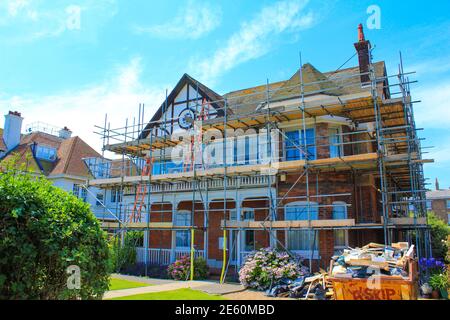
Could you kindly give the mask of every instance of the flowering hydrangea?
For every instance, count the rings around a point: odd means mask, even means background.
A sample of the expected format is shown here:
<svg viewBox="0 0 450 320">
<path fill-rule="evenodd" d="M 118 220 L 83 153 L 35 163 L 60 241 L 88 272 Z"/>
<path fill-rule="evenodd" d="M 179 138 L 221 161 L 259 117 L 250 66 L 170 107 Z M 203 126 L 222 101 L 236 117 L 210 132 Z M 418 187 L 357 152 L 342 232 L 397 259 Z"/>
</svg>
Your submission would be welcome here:
<svg viewBox="0 0 450 320">
<path fill-rule="evenodd" d="M 239 271 L 239 279 L 242 285 L 248 288 L 253 288 L 259 290 L 265 290 L 270 287 L 271 283 L 275 283 L 282 278 L 295 279 L 304 273 L 304 270 L 300 268 L 296 261 L 289 256 L 286 252 L 279 251 L 275 249 L 267 248 L 254 252 L 247 256 L 246 260 L 243 266 Z"/>
<path fill-rule="evenodd" d="M 185 255 L 180 258 L 170 265 L 167 270 L 170 278 L 177 280 L 187 280 L 190 276 L 190 265 L 191 261 L 189 256 Z M 202 279 L 206 279 L 208 276 L 208 268 L 206 262 L 203 258 L 196 258 L 194 261 L 194 279 L 198 280 Z"/>
</svg>

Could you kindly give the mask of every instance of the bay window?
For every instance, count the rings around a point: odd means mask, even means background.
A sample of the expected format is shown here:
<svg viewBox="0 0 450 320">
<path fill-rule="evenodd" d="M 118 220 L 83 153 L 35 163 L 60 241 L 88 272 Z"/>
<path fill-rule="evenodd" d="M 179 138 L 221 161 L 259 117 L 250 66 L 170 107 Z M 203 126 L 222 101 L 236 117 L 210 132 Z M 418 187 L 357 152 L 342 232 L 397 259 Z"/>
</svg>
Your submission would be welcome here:
<svg viewBox="0 0 450 320">
<path fill-rule="evenodd" d="M 315 160 L 316 158 L 315 136 L 315 132 L 314 128 L 306 129 L 306 140 L 305 137 L 305 131 L 301 129 L 292 131 L 285 132 L 285 155 L 286 161 L 301 160 L 307 159 L 310 160 Z M 306 144 L 306 150 L 305 147 L 305 142 Z"/>
<path fill-rule="evenodd" d="M 292 251 L 297 253 L 306 258 L 312 254 L 311 250 L 315 250 L 313 256 L 317 257 L 318 243 L 318 233 L 313 230 L 289 230 L 287 233 L 287 248 Z M 285 220 L 290 221 L 309 220 L 318 220 L 318 207 L 316 202 L 309 202 L 309 207 L 307 202 L 294 202 L 285 206 Z"/>
</svg>

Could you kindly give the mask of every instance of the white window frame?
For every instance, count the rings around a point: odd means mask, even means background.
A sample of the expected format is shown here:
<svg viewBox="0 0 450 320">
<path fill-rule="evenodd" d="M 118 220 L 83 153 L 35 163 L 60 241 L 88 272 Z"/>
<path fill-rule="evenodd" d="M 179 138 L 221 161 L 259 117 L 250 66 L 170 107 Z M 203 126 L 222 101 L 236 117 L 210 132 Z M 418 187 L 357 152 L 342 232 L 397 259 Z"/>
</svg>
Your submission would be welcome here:
<svg viewBox="0 0 450 320">
<path fill-rule="evenodd" d="M 35 151 L 36 157 L 37 158 L 41 160 L 48 161 L 54 162 L 57 158 L 57 150 L 56 148 L 45 145 L 39 145 L 39 143 L 36 147 L 36 153 Z M 52 157 L 50 157 L 50 153 L 52 153 Z M 42 151 L 46 150 L 45 151 L 45 152 Z"/>
<path fill-rule="evenodd" d="M 238 220 L 237 213 L 237 209 L 231 209 L 230 212 L 230 220 L 233 221 L 255 221 L 255 209 L 253 208 L 247 207 L 240 208 L 240 210 L 241 215 L 240 220 Z M 245 247 L 245 235 L 247 231 L 252 231 L 254 232 L 254 230 L 242 230 L 240 238 L 241 247 L 241 251 L 242 251 L 246 252 Z M 243 214 L 247 211 L 248 212 L 252 212 L 253 218 L 249 219 L 245 219 L 245 214 Z M 231 237 L 229 238 L 231 244 L 233 240 Z M 218 247 L 221 247 L 220 243 Z M 255 232 L 254 234 L 256 237 Z M 224 248 L 219 248 L 222 249 Z"/>
<path fill-rule="evenodd" d="M 72 194 L 78 198 L 80 197 L 80 192 L 81 188 L 79 184 L 75 183 L 74 183 L 72 187 Z"/>
<path fill-rule="evenodd" d="M 332 158 L 331 153 L 331 149 L 332 147 L 330 139 L 331 137 L 330 131 L 333 130 L 337 130 L 338 142 L 339 143 L 337 147 L 338 147 L 339 151 L 340 157 L 344 156 L 344 152 L 342 136 L 342 126 L 330 125 L 328 129 L 329 145 L 329 152 L 330 156 L 328 157 Z"/>
<path fill-rule="evenodd" d="M 284 161 L 288 161 L 287 158 L 287 154 L 286 145 L 287 139 L 285 135 L 289 132 L 298 131 L 299 133 L 299 139 L 301 140 L 302 139 L 303 129 L 299 129 L 286 128 L 283 132 L 283 137 L 282 141 L 283 145 L 283 157 Z M 305 129 L 307 130 L 312 129 L 314 133 L 314 159 L 312 160 L 317 160 L 317 151 L 316 130 L 315 126 L 307 126 Z M 300 154 L 300 159 L 296 159 L 298 160 L 302 160 L 301 158 L 304 157 L 299 149 Z M 301 142 L 300 146 L 302 146 L 302 141 L 299 142 Z M 296 161 L 294 160 L 288 160 L 291 161 Z"/>
<path fill-rule="evenodd" d="M 173 243 L 172 247 L 176 250 L 190 250 L 191 246 L 190 247 L 191 239 L 190 229 L 185 229 L 187 230 L 174 230 L 172 233 L 172 243 Z M 188 233 L 189 245 L 187 246 L 177 246 L 176 236 L 178 232 L 185 232 L 187 231 Z M 187 225 L 184 226 L 189 226 L 191 223 L 191 215 L 192 215 L 191 211 L 187 210 L 177 210 L 173 212 L 172 220 L 175 227 L 179 225 L 176 222 L 176 215 L 181 214 L 185 215 L 189 215 L 189 221 Z"/>
<path fill-rule="evenodd" d="M 342 246 L 336 246 L 335 241 L 334 244 L 334 249 L 335 253 L 344 249 L 348 247 L 349 242 L 348 241 L 348 229 L 340 229 L 338 230 L 333 230 L 336 231 L 344 231 L 344 240 L 345 244 Z M 336 201 L 332 203 L 333 207 L 333 212 L 335 207 L 340 206 L 345 208 L 345 218 L 343 219 L 347 219 L 348 217 L 347 203 L 342 201 Z M 334 242 L 335 240 L 335 235 L 334 237 Z"/>
<path fill-rule="evenodd" d="M 284 208 L 285 221 L 292 221 L 286 219 L 286 214 L 288 207 L 306 206 L 308 205 L 308 201 L 298 201 L 296 202 L 292 202 L 285 205 Z M 311 256 L 311 250 L 290 250 L 290 251 L 295 253 L 308 260 Z M 319 240 L 320 242 L 318 231 L 312 231 L 317 232 L 317 239 L 316 244 L 317 248 L 314 252 L 312 256 L 312 260 L 316 260 L 320 259 L 319 251 L 320 249 L 319 244 Z M 285 232 L 285 244 L 286 248 L 288 248 L 289 238 L 288 240 L 289 235 L 289 231 L 287 229 Z M 310 207 L 311 206 L 317 208 L 317 212 L 319 215 L 319 210 L 318 203 L 316 202 L 309 202 Z M 311 231 L 308 229 L 303 229 L 304 232 L 305 231 Z M 308 221 L 306 220 L 301 220 L 304 221 Z M 298 231 L 302 231 L 303 230 L 298 230 Z M 296 230 L 292 230 L 290 231 L 294 231 Z M 310 240 L 314 241 L 314 239 Z"/>
</svg>

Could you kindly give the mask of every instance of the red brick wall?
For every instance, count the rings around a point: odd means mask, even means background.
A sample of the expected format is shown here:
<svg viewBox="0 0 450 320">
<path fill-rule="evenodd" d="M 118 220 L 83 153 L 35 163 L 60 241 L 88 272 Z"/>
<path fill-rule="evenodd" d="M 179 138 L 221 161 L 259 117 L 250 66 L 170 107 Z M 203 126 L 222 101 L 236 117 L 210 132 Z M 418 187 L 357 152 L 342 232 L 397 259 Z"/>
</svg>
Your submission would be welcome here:
<svg viewBox="0 0 450 320">
<path fill-rule="evenodd" d="M 355 219 L 358 223 L 364 216 L 365 222 L 380 222 L 380 211 L 377 211 L 377 198 L 376 187 L 372 185 L 374 179 L 369 176 L 362 180 L 360 175 L 356 176 L 349 172 L 322 172 L 317 175 L 313 173 L 309 173 L 309 188 L 310 200 L 324 206 L 319 208 L 319 219 L 332 219 L 332 206 L 333 202 L 341 201 L 351 205 L 347 209 L 347 214 L 349 219 Z M 328 267 L 329 262 L 334 253 L 334 231 L 328 230 L 323 231 L 319 231 L 319 252 L 321 260 L 314 265 L 317 267 Z M 364 232 L 353 231 L 349 231 L 349 246 L 362 246 L 370 242 L 383 242 L 382 233 L 376 230 L 364 230 Z M 284 219 L 284 206 L 290 202 L 303 201 L 307 200 L 301 196 L 306 196 L 306 176 L 289 192 L 286 200 L 278 209 L 278 220 Z M 279 191 L 278 197 L 283 197 L 297 179 L 300 173 L 294 174 L 287 174 L 285 182 L 279 181 L 278 191 Z M 346 194 L 350 194 L 349 196 L 334 196 L 314 197 L 318 195 Z M 277 231 L 278 238 L 284 240 L 284 231 Z"/>
<path fill-rule="evenodd" d="M 316 146 L 317 159 L 322 159 L 331 157 L 330 156 L 329 136 L 328 127 L 329 129 L 328 123 L 319 123 L 315 125 L 316 144 L 317 148 Z"/>
<path fill-rule="evenodd" d="M 150 230 L 149 243 L 149 248 L 157 248 L 170 249 L 172 242 L 172 231 L 168 230 Z M 172 206 L 169 202 L 164 204 L 152 204 L 150 212 L 150 222 L 172 222 Z"/>
<path fill-rule="evenodd" d="M 221 228 L 221 221 L 224 217 L 224 202 L 212 202 L 210 205 L 209 217 L 208 234 L 208 259 L 222 260 L 223 251 L 219 249 L 219 238 L 223 237 L 223 231 Z M 235 209 L 235 201 L 227 201 L 227 209 L 226 216 L 229 220 L 229 209 Z M 227 239 L 229 236 L 229 231 L 227 231 Z"/>
</svg>

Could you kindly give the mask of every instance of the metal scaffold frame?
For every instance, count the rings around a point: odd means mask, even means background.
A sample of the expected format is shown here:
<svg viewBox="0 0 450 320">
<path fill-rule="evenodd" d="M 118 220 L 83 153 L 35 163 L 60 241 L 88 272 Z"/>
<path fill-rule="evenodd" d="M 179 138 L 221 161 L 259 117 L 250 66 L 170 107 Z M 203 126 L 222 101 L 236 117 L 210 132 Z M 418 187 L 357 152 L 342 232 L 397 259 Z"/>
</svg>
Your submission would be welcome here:
<svg viewBox="0 0 450 320">
<path fill-rule="evenodd" d="M 422 159 L 421 140 L 418 136 L 414 118 L 413 105 L 419 101 L 412 101 L 409 76 L 414 73 L 404 73 L 401 54 L 398 74 L 393 76 L 377 75 L 370 52 L 369 71 L 334 78 L 334 83 L 365 75 L 369 76 L 368 90 L 370 94 L 352 100 L 344 101 L 339 97 L 328 103 L 313 105 L 305 99 L 308 95 L 325 93 L 330 90 L 362 85 L 360 83 L 340 84 L 336 87 L 326 87 L 319 90 L 306 90 L 307 87 L 329 84 L 329 80 L 304 82 L 302 58 L 300 54 L 299 85 L 290 87 L 292 93 L 272 100 L 271 96 L 275 91 L 267 80 L 264 98 L 258 100 L 259 107 L 253 112 L 240 113 L 238 117 L 234 116 L 229 107 L 232 97 L 206 103 L 223 105 L 199 120 L 200 130 L 191 137 L 191 158 L 190 171 L 174 174 L 148 175 L 142 175 L 143 158 L 167 160 L 166 149 L 176 147 L 181 142 L 167 134 L 158 135 L 158 129 L 168 132 L 167 126 L 179 119 L 167 116 L 167 90 L 162 119 L 144 122 L 144 105 L 140 105 L 138 121 L 129 126 L 127 118 L 125 127 L 112 129 L 106 115 L 104 127 L 96 127 L 103 140 L 103 149 L 121 154 L 121 162 L 115 161 L 121 174 L 116 178 L 106 178 L 100 185 L 93 180 L 88 183 L 104 188 L 119 187 L 122 201 L 125 189 L 146 185 L 147 190 L 146 223 L 129 221 L 129 209 L 120 202 L 116 203 L 114 221 L 104 224 L 120 234 L 126 233 L 129 229 L 144 231 L 144 248 L 145 272 L 147 276 L 150 231 L 163 231 L 190 230 L 191 280 L 194 276 L 193 263 L 196 250 L 194 238 L 196 232 L 203 232 L 204 256 L 208 259 L 208 231 L 210 214 L 214 212 L 223 213 L 222 230 L 223 254 L 220 281 L 224 283 L 235 249 L 239 257 L 241 234 L 247 230 L 266 231 L 271 247 L 281 247 L 294 256 L 277 235 L 278 231 L 307 230 L 313 237 L 310 256 L 306 257 L 311 268 L 317 246 L 316 240 L 319 232 L 329 230 L 382 230 L 385 244 L 392 243 L 395 230 L 404 231 L 405 237 L 416 245 L 418 258 L 431 256 L 429 229 L 423 221 L 427 218 L 423 164 L 428 161 Z M 331 200 L 353 198 L 352 193 L 321 193 L 319 178 L 322 172 L 348 172 L 353 180 L 358 176 L 372 176 L 377 182 L 372 185 L 380 196 L 381 222 L 367 221 L 356 215 L 361 209 L 354 208 L 357 224 L 346 221 L 333 222 L 312 218 L 312 209 L 323 210 L 332 207 Z M 240 171 L 228 163 L 227 129 L 244 128 L 265 128 L 269 161 L 265 166 L 255 165 L 247 171 Z M 243 180 L 255 176 L 267 176 L 267 193 L 266 197 L 255 197 L 253 202 L 264 202 L 256 208 L 267 212 L 265 219 L 249 223 L 242 220 L 239 201 L 236 195 L 234 207 L 230 205 L 228 195 L 238 191 Z M 191 184 L 192 205 L 189 225 L 180 226 L 165 220 L 164 214 L 178 211 L 173 202 L 171 210 L 165 209 L 165 195 L 174 190 L 173 186 L 181 183 Z M 220 130 L 223 134 L 223 166 L 219 168 L 206 167 L 202 160 L 201 168 L 197 168 L 195 157 L 198 148 L 202 148 L 201 141 L 195 140 L 210 128 Z M 278 125 L 283 122 L 292 122 L 302 133 L 299 138 L 300 144 L 290 141 L 292 145 L 303 156 L 292 167 L 279 159 L 285 156 L 275 155 L 272 149 L 272 131 L 286 141 L 291 140 Z M 307 141 L 307 126 L 317 127 L 317 117 L 345 118 L 354 127 L 353 131 L 336 133 L 337 141 L 330 142 L 332 135 L 316 135 L 313 146 Z M 309 148 L 329 147 L 352 148 L 362 144 L 376 146 L 376 153 L 362 152 L 360 157 L 344 156 L 341 151 L 336 159 L 310 159 Z M 280 212 L 285 204 L 294 200 L 306 202 L 307 218 L 305 223 L 280 219 Z M 280 194 L 279 182 L 289 174 L 296 174 L 297 178 L 284 194 Z M 221 180 L 223 200 L 210 199 L 212 184 Z M 399 86 L 400 99 L 380 98 L 380 91 L 387 90 Z M 282 112 L 277 103 L 294 99 L 293 108 L 284 107 Z M 105 169 L 105 164 L 100 160 L 90 166 L 91 172 L 98 168 Z M 303 183 L 305 194 L 300 196 L 290 194 Z M 203 213 L 203 226 L 196 226 L 194 216 Z M 373 130 L 359 128 L 360 123 L 374 123 Z M 199 103 L 197 82 L 196 116 L 200 107 L 204 108 L 205 101 Z M 412 210 L 413 223 L 400 224 L 400 220 L 410 216 Z M 236 210 L 237 224 L 231 221 L 230 210 Z M 228 250 L 228 239 L 235 230 L 234 242 Z M 156 193 L 161 194 L 160 201 L 152 202 L 152 196 Z M 107 167 L 110 173 L 116 169 L 111 161 Z M 397 79 L 398 84 L 388 84 L 388 79 Z M 256 93 L 248 93 L 238 97 L 253 97 Z M 246 103 L 233 104 L 234 108 L 244 107 Z M 214 203 L 223 203 L 223 207 L 214 209 Z M 101 201 L 102 206 L 112 214 L 111 210 Z M 161 221 L 151 222 L 158 214 Z M 346 206 L 359 205 L 352 200 Z M 274 165 L 279 165 L 277 172 L 272 172 Z M 167 174 L 167 162 L 162 161 L 164 167 Z M 152 209 L 161 203 L 160 210 Z M 265 175 L 261 169 L 269 170 Z M 316 182 L 310 181 L 315 176 Z"/>
</svg>

